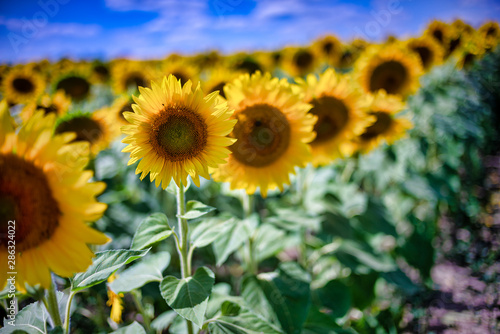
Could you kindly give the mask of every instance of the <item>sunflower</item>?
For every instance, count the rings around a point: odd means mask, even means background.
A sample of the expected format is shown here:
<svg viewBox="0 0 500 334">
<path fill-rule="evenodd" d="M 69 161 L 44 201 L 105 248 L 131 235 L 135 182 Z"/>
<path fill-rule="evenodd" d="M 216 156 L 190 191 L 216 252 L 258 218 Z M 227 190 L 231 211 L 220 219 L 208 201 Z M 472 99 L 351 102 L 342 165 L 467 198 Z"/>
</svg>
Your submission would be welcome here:
<svg viewBox="0 0 500 334">
<path fill-rule="evenodd" d="M 188 174 L 198 187 L 200 183 L 199 176 L 209 179 L 208 167 L 216 167 L 225 161 L 229 154 L 227 147 L 235 141 L 226 137 L 232 130 L 236 121 L 230 119 L 233 111 L 228 108 L 226 102 L 219 98 L 216 92 L 204 96 L 199 83 L 193 91 L 191 80 L 182 86 L 175 76 L 170 75 L 162 80 L 161 86 L 152 81 L 152 89 L 139 87 L 141 95 L 137 98 L 133 97 L 136 104 L 132 105 L 134 112 L 125 112 L 124 116 L 131 125 L 123 126 L 122 132 L 129 135 L 121 141 L 128 144 L 122 152 L 130 152 L 129 166 L 141 159 L 136 170 L 136 174 L 141 173 L 141 181 L 149 172 L 151 183 L 154 179 L 157 187 L 161 184 L 164 190 L 173 178 L 177 185 L 186 184 Z"/>
<path fill-rule="evenodd" d="M 381 89 L 385 90 L 389 94 L 400 95 L 404 97 L 416 91 L 419 86 L 419 77 L 422 73 L 422 67 L 421 62 L 418 56 L 412 53 L 408 53 L 400 44 L 391 44 L 387 46 L 373 46 L 367 49 L 363 55 L 358 60 L 355 65 L 355 72 L 362 87 L 367 92 L 374 93 Z"/>
<path fill-rule="evenodd" d="M 419 56 L 424 70 L 427 72 L 434 66 L 442 63 L 443 59 L 444 51 L 441 45 L 433 39 L 427 36 L 423 36 L 419 38 L 413 38 L 406 42 L 407 48 Z"/>
<path fill-rule="evenodd" d="M 109 118 L 113 123 L 117 123 L 119 126 L 128 125 L 130 124 L 125 118 L 123 114 L 125 112 L 133 112 L 132 105 L 134 102 L 131 96 L 123 95 L 116 98 L 111 106 L 107 109 L 108 114 L 110 114 Z"/>
<path fill-rule="evenodd" d="M 92 63 L 92 77 L 93 81 L 101 83 L 106 83 L 109 81 L 110 77 L 110 73 L 109 64 L 98 61 L 96 61 Z"/>
<path fill-rule="evenodd" d="M 310 113 L 317 116 L 318 119 L 314 127 L 316 134 L 316 138 L 310 143 L 313 157 L 312 162 L 314 166 L 326 165 L 336 158 L 348 155 L 352 153 L 351 139 L 362 133 L 364 129 L 372 123 L 374 119 L 366 115 L 363 111 L 360 105 L 361 96 L 360 91 L 351 81 L 349 76 L 337 74 L 333 69 L 327 69 L 318 79 L 315 75 L 311 74 L 305 80 L 297 79 L 299 86 L 305 94 L 304 100 L 313 105 Z"/>
<path fill-rule="evenodd" d="M 46 94 L 41 97 L 37 102 L 33 101 L 26 105 L 20 113 L 21 119 L 25 122 L 34 115 L 35 111 L 42 110 L 46 114 L 53 113 L 59 117 L 67 112 L 71 103 L 71 101 L 68 96 L 64 94 L 64 91 L 60 90 L 52 96 Z"/>
<path fill-rule="evenodd" d="M 114 322 L 118 324 L 122 322 L 123 300 L 124 294 L 122 293 L 117 294 L 108 287 L 107 286 L 108 300 L 106 304 L 107 306 L 111 306 L 111 310 L 110 317 Z M 108 278 L 107 283 L 112 283 L 116 278 L 116 276 L 117 275 L 113 274 Z"/>
<path fill-rule="evenodd" d="M 367 111 L 367 113 L 375 118 L 375 122 L 366 128 L 361 135 L 354 139 L 353 143 L 359 151 L 365 153 L 374 149 L 384 142 L 391 144 L 405 135 L 406 131 L 412 127 L 412 123 L 408 119 L 401 117 L 395 115 L 404 109 L 404 104 L 400 98 L 396 96 L 387 95 L 383 90 L 375 94 L 368 94 L 364 99 L 363 104 Z"/>
<path fill-rule="evenodd" d="M 244 53 L 239 53 L 229 57 L 227 60 L 227 63 L 230 64 L 231 69 L 238 72 L 242 72 L 252 74 L 258 71 L 263 71 L 263 66 L 254 56 Z"/>
<path fill-rule="evenodd" d="M 197 74 L 199 71 L 197 68 L 185 59 L 176 57 L 177 58 L 170 58 L 164 61 L 161 66 L 161 71 L 159 72 L 160 78 L 162 78 L 171 74 L 181 81 L 181 85 L 183 85 L 189 80 L 195 83 L 198 81 Z"/>
<path fill-rule="evenodd" d="M 85 271 L 91 263 L 94 255 L 87 244 L 103 244 L 110 241 L 105 235 L 89 227 L 87 223 L 95 221 L 101 217 L 106 208 L 105 204 L 96 202 L 95 197 L 104 190 L 106 184 L 99 182 L 88 182 L 92 176 L 92 171 L 83 171 L 88 162 L 88 143 L 70 143 L 75 134 L 52 135 L 55 118 L 54 114 L 44 116 L 43 112 L 38 112 L 17 132 L 12 127 L 10 117 L 5 108 L 0 108 L 0 175 L 0 215 L 2 219 L 0 238 L 0 256 L 4 259 L 8 258 L 9 226 L 6 222 L 13 221 L 15 226 L 15 268 L 7 268 L 7 261 L 1 260 L 0 278 L 1 286 L 5 285 L 8 272 L 16 271 L 16 286 L 19 291 L 25 292 L 25 284 L 32 286 L 39 284 L 44 288 L 48 288 L 51 283 L 50 271 L 62 277 L 70 277 L 75 273 Z"/>
<path fill-rule="evenodd" d="M 111 75 L 113 84 L 113 88 L 116 94 L 128 93 L 130 92 L 135 93 L 140 86 L 147 86 L 151 79 L 155 78 L 155 71 L 153 71 L 152 67 L 144 63 L 138 61 L 118 60 L 111 64 Z"/>
<path fill-rule="evenodd" d="M 312 44 L 312 48 L 316 54 L 320 56 L 326 63 L 333 66 L 337 66 L 338 62 L 339 62 L 342 55 L 342 45 L 338 38 L 333 35 L 327 35 L 317 40 Z"/>
<path fill-rule="evenodd" d="M 451 26 L 446 23 L 438 20 L 434 20 L 428 24 L 427 28 L 424 33 L 424 35 L 427 35 L 436 40 L 445 50 L 448 49 L 451 31 Z"/>
<path fill-rule="evenodd" d="M 85 64 L 77 64 L 79 65 L 74 65 L 67 69 L 60 72 L 54 77 L 53 84 L 53 91 L 57 91 L 61 90 L 75 102 L 80 102 L 88 98 L 91 93 L 92 82 L 90 81 L 91 73 L 91 68 Z"/>
<path fill-rule="evenodd" d="M 493 49 L 499 44 L 500 40 L 500 27 L 498 23 L 494 21 L 490 21 L 485 23 L 479 28 L 478 32 L 480 36 L 484 39 L 485 43 L 485 49 L 489 51 Z"/>
<path fill-rule="evenodd" d="M 102 150 L 108 148 L 111 141 L 118 137 L 120 133 L 119 128 L 119 124 L 116 123 L 112 113 L 109 112 L 109 108 L 105 107 L 98 110 L 92 113 L 86 112 L 74 112 L 65 114 L 64 116 L 58 119 L 54 132 L 58 134 L 69 132 L 74 132 L 76 136 L 73 141 L 76 142 L 84 141 L 90 143 L 90 150 L 93 156 L 95 156 Z"/>
<path fill-rule="evenodd" d="M 45 82 L 43 77 L 35 71 L 30 70 L 30 68 L 25 66 L 18 66 L 9 70 L 2 81 L 2 89 L 5 99 L 11 104 L 26 103 L 37 99 L 42 94 L 45 89 Z"/>
<path fill-rule="evenodd" d="M 266 197 L 268 190 L 278 188 L 283 191 L 284 185 L 290 183 L 289 174 L 294 172 L 295 166 L 303 167 L 311 160 L 311 153 L 308 144 L 316 136 L 312 129 L 317 118 L 308 112 L 312 105 L 303 102 L 302 95 L 292 90 L 292 86 L 284 79 L 272 78 L 269 73 L 262 75 L 259 71 L 251 76 L 247 74 L 242 75 L 237 79 L 225 86 L 224 90 L 230 107 L 235 109 L 234 118 L 238 121 L 229 137 L 237 139 L 236 143 L 229 147 L 232 153 L 229 158 L 227 164 L 220 166 L 213 176 L 216 181 L 229 182 L 231 189 L 245 189 L 248 194 L 253 194 L 259 186 L 262 196 Z"/>
<path fill-rule="evenodd" d="M 284 55 L 283 67 L 290 77 L 302 77 L 314 71 L 318 64 L 318 58 L 312 49 L 308 48 L 284 48 Z"/>
<path fill-rule="evenodd" d="M 474 61 L 480 58 L 484 54 L 485 50 L 484 45 L 484 41 L 476 39 L 471 39 L 466 43 L 458 50 L 456 52 L 456 57 L 457 61 L 456 65 L 458 69 L 468 69 L 472 65 Z"/>
<path fill-rule="evenodd" d="M 223 89 L 225 85 L 236 78 L 243 73 L 229 70 L 224 67 L 218 67 L 210 70 L 208 79 L 202 82 L 202 87 L 205 92 L 211 93 L 218 90 L 221 97 L 225 98 L 225 94 Z"/>
</svg>

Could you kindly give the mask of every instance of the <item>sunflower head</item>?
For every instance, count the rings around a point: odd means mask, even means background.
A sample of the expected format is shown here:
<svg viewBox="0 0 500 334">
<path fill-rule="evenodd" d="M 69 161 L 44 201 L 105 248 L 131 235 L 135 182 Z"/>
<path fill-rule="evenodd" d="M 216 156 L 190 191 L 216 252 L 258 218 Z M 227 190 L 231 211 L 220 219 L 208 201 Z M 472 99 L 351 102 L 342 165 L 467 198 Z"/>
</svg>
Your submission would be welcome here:
<svg viewBox="0 0 500 334">
<path fill-rule="evenodd" d="M 151 79 L 155 77 L 157 72 L 154 71 L 151 66 L 143 62 L 126 60 L 117 60 L 111 64 L 111 76 L 113 88 L 116 94 L 133 93 L 137 92 L 138 87 L 145 87 Z"/>
<path fill-rule="evenodd" d="M 373 46 L 366 50 L 364 54 L 359 58 L 355 65 L 355 72 L 362 87 L 367 93 L 375 93 L 380 90 L 385 90 L 388 94 L 399 95 L 405 97 L 418 89 L 419 85 L 419 78 L 422 73 L 422 66 L 418 55 L 406 52 L 402 45 L 394 43 L 386 46 Z"/>
<path fill-rule="evenodd" d="M 43 92 L 45 88 L 45 82 L 43 77 L 38 72 L 34 71 L 28 66 L 16 66 L 8 71 L 2 81 L 2 90 L 5 98 L 10 104 L 27 103 L 36 100 Z"/>
<path fill-rule="evenodd" d="M 174 58 L 170 58 L 164 61 L 161 66 L 161 70 L 158 74 L 160 79 L 164 78 L 163 77 L 171 74 L 181 81 L 181 85 L 184 85 L 188 81 L 197 82 L 198 78 L 197 74 L 199 70 L 196 66 L 186 59 L 181 57 L 176 57 Z"/>
<path fill-rule="evenodd" d="M 304 100 L 313 106 L 309 113 L 318 117 L 314 127 L 316 138 L 310 143 L 313 156 L 312 164 L 316 166 L 325 165 L 340 157 L 345 157 L 352 153 L 351 139 L 358 135 L 371 123 L 372 119 L 364 113 L 361 103 L 361 90 L 349 75 L 339 75 L 332 69 L 328 69 L 318 78 L 311 73 L 305 80 L 297 79 L 298 85 L 304 93 Z"/>
<path fill-rule="evenodd" d="M 435 40 L 446 50 L 448 47 L 451 31 L 451 27 L 447 23 L 437 20 L 432 20 L 428 25 L 426 30 L 425 30 L 424 34 L 429 36 Z"/>
<path fill-rule="evenodd" d="M 287 48 L 283 50 L 284 52 L 283 68 L 288 75 L 292 77 L 302 77 L 309 73 L 313 72 L 316 68 L 318 64 L 318 59 L 317 55 L 312 48 Z"/>
<path fill-rule="evenodd" d="M 314 52 L 327 62 L 327 63 L 331 65 L 336 66 L 342 54 L 342 45 L 338 38 L 333 35 L 328 35 L 317 40 L 313 43 L 313 47 Z"/>
<path fill-rule="evenodd" d="M 44 95 L 36 101 L 33 101 L 25 106 L 21 112 L 21 118 L 25 123 L 29 118 L 33 116 L 35 112 L 39 110 L 43 111 L 45 115 L 53 113 L 59 117 L 65 114 L 68 110 L 70 106 L 71 101 L 64 91 L 60 90 L 51 96 L 47 94 Z"/>
<path fill-rule="evenodd" d="M 282 191 L 285 184 L 289 184 L 289 174 L 294 172 L 295 166 L 304 167 L 311 158 L 308 144 L 314 137 L 313 127 L 316 117 L 308 113 L 311 105 L 303 102 L 301 94 L 294 91 L 286 79 L 271 78 L 269 73 L 262 75 L 259 71 L 251 76 L 247 74 L 241 76 L 225 86 L 224 90 L 230 107 L 235 109 L 234 119 L 238 121 L 229 136 L 237 140 L 234 144 L 230 146 L 231 154 L 226 164 L 220 166 L 214 173 L 214 179 L 218 181 L 229 182 L 232 189 L 246 189 L 247 193 L 253 194 L 259 186 L 262 195 L 266 197 L 268 190 L 278 188 Z"/>
<path fill-rule="evenodd" d="M 35 113 L 19 130 L 14 130 L 7 108 L 0 108 L 0 182 L 0 214 L 2 221 L 0 225 L 0 256 L 7 258 L 7 221 L 15 221 L 16 235 L 16 285 L 19 291 L 25 291 L 25 284 L 32 286 L 40 285 L 47 289 L 51 283 L 50 271 L 62 277 L 71 277 L 74 273 L 84 271 L 92 262 L 93 254 L 87 245 L 92 244 L 102 244 L 109 241 L 107 237 L 86 225 L 100 218 L 106 208 L 106 204 L 98 203 L 94 198 L 105 189 L 104 183 L 88 182 L 92 176 L 92 172 L 83 170 L 89 161 L 88 152 L 88 143 L 70 143 L 75 134 L 52 135 L 55 119 L 55 114 L 44 115 L 41 111 Z M 6 284 L 7 262 L 3 260 L 0 272 L 0 286 Z"/>
<path fill-rule="evenodd" d="M 102 108 L 92 113 L 88 112 L 76 112 L 68 113 L 59 118 L 57 121 L 54 131 L 57 134 L 72 132 L 76 134 L 75 138 L 72 140 L 75 142 L 88 142 L 90 145 L 91 153 L 95 156 L 102 150 L 107 148 L 112 140 L 116 138 L 120 133 L 118 125 L 109 110 L 109 108 Z"/>
<path fill-rule="evenodd" d="M 490 50 L 494 49 L 500 42 L 500 27 L 498 23 L 494 21 L 490 21 L 485 23 L 479 28 L 478 32 L 479 34 L 483 39 L 485 43 L 485 49 Z"/>
<path fill-rule="evenodd" d="M 444 54 L 444 51 L 441 45 L 432 38 L 428 36 L 422 36 L 424 37 L 410 39 L 406 44 L 407 48 L 412 52 L 418 55 L 421 61 L 422 66 L 425 71 L 428 71 L 434 66 L 442 63 Z"/>
<path fill-rule="evenodd" d="M 391 144 L 398 139 L 404 136 L 407 130 L 413 126 L 407 118 L 397 116 L 398 113 L 403 110 L 404 104 L 401 99 L 396 96 L 387 95 L 384 91 L 373 94 L 366 95 L 362 103 L 368 115 L 373 117 L 374 121 L 358 136 L 353 141 L 354 146 L 361 152 L 367 152 L 374 149 L 384 142 Z"/>
<path fill-rule="evenodd" d="M 179 80 L 174 75 L 169 75 L 159 84 L 152 81 L 152 89 L 139 87 L 140 93 L 139 97 L 134 97 L 135 103 L 132 107 L 134 112 L 125 112 L 124 117 L 132 124 L 122 127 L 122 132 L 128 135 L 122 142 L 129 144 L 123 151 L 130 152 L 129 165 L 139 161 L 136 172 L 141 174 L 141 181 L 149 172 L 151 183 L 154 179 L 157 187 L 161 184 L 164 190 L 173 178 L 177 185 L 187 184 L 187 175 L 191 176 L 195 184 L 199 186 L 199 176 L 209 179 L 208 167 L 214 168 L 225 161 L 230 151 L 226 148 L 235 141 L 225 136 L 232 131 L 235 121 L 229 119 L 233 113 L 215 91 L 205 97 L 199 85 L 193 90 L 191 80 L 182 86 Z"/>
</svg>

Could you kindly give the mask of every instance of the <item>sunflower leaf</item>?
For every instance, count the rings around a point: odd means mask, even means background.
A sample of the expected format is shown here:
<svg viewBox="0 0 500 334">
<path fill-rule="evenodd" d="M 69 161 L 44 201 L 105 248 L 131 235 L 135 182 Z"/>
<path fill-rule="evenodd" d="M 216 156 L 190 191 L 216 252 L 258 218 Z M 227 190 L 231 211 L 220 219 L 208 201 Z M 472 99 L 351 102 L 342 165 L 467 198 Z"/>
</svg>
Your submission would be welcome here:
<svg viewBox="0 0 500 334">
<path fill-rule="evenodd" d="M 210 322 L 208 326 L 211 334 L 224 334 L 228 333 L 247 334 L 275 334 L 282 333 L 282 331 L 260 317 L 253 313 L 248 311 L 244 311 L 233 316 L 228 315 L 224 315 L 215 319 L 216 320 Z"/>
<path fill-rule="evenodd" d="M 80 291 L 100 283 L 106 280 L 119 268 L 137 259 L 146 255 L 150 249 L 142 250 L 129 250 L 124 249 L 120 250 L 110 250 L 96 253 L 96 258 L 94 258 L 92 265 L 88 268 L 86 272 L 77 274 L 74 278 L 72 291 Z"/>
<path fill-rule="evenodd" d="M 178 314 L 184 318 L 191 321 L 199 327 L 202 327 L 208 302 L 215 280 L 214 273 L 209 269 L 205 267 L 201 267 L 196 270 L 195 275 L 183 279 L 179 279 L 173 276 L 166 276 L 160 284 L 161 294 L 169 306 Z"/>
<path fill-rule="evenodd" d="M 167 267 L 170 262 L 170 253 L 166 252 L 160 252 L 145 258 L 119 274 L 115 280 L 108 285 L 115 293 L 128 292 L 141 287 L 150 282 L 156 281 L 159 282 L 163 279 L 162 271 Z"/>
<path fill-rule="evenodd" d="M 139 250 L 144 249 L 150 246 L 155 243 L 165 239 L 169 237 L 173 232 L 171 228 L 168 223 L 168 219 L 166 215 L 162 213 L 153 213 L 142 221 L 137 229 L 131 244 L 131 249 Z"/>
<path fill-rule="evenodd" d="M 3 334 L 15 333 L 19 332 L 31 334 L 37 334 L 46 333 L 45 325 L 47 320 L 48 315 L 44 308 L 42 302 L 36 302 L 26 306 L 15 316 L 15 320 L 9 318 L 5 318 L 3 323 L 3 327 L 0 331 Z"/>
<path fill-rule="evenodd" d="M 111 334 L 146 334 L 146 332 L 144 328 L 136 321 L 133 322 L 133 323 L 129 325 L 118 329 L 118 330 L 111 332 Z"/>
<path fill-rule="evenodd" d="M 215 208 L 194 200 L 192 200 L 187 202 L 186 207 L 186 213 L 183 215 L 178 215 L 178 217 L 186 219 L 193 219 L 198 218 L 210 212 L 215 210 Z"/>
</svg>

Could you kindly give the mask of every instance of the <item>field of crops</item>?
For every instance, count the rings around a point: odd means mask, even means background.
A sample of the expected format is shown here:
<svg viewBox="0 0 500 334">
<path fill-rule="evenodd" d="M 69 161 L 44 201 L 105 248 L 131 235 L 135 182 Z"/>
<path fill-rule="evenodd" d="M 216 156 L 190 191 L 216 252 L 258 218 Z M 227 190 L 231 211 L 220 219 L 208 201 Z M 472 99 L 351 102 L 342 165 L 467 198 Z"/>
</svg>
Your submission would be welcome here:
<svg viewBox="0 0 500 334">
<path fill-rule="evenodd" d="M 432 21 L 421 34 L 405 41 L 392 37 L 377 45 L 364 40 L 343 41 L 330 34 L 308 44 L 269 51 L 228 54 L 213 52 L 188 56 L 173 54 L 158 60 L 75 61 L 71 59 L 0 65 L 0 290 L 1 333 L 305 333 L 494 333 L 500 331 L 500 113 L 500 27 L 493 20 L 475 28 L 459 19 L 452 22 Z"/>
</svg>

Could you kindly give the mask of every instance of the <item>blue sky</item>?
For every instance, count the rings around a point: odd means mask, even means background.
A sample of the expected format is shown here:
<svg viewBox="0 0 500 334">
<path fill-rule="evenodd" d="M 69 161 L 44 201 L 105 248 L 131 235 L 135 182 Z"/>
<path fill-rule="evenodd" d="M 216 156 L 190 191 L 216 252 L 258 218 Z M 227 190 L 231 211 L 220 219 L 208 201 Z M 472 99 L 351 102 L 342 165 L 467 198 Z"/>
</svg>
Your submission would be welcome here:
<svg viewBox="0 0 500 334">
<path fill-rule="evenodd" d="M 500 0 L 374 0 L 370 1 L 326 0 L 90 0 L 18 0 L 0 2 L 0 62 L 24 62 L 46 58 L 53 60 L 63 57 L 111 59 L 117 57 L 145 59 L 161 58 L 173 52 L 188 54 L 211 50 L 218 50 L 226 53 L 239 51 L 276 49 L 288 45 L 305 45 L 313 39 L 332 32 L 346 41 L 358 36 L 375 41 L 384 39 L 387 35 L 392 34 L 402 38 L 419 34 L 428 22 L 435 18 L 447 21 L 460 18 L 476 27 L 486 20 L 500 21 Z"/>
</svg>

